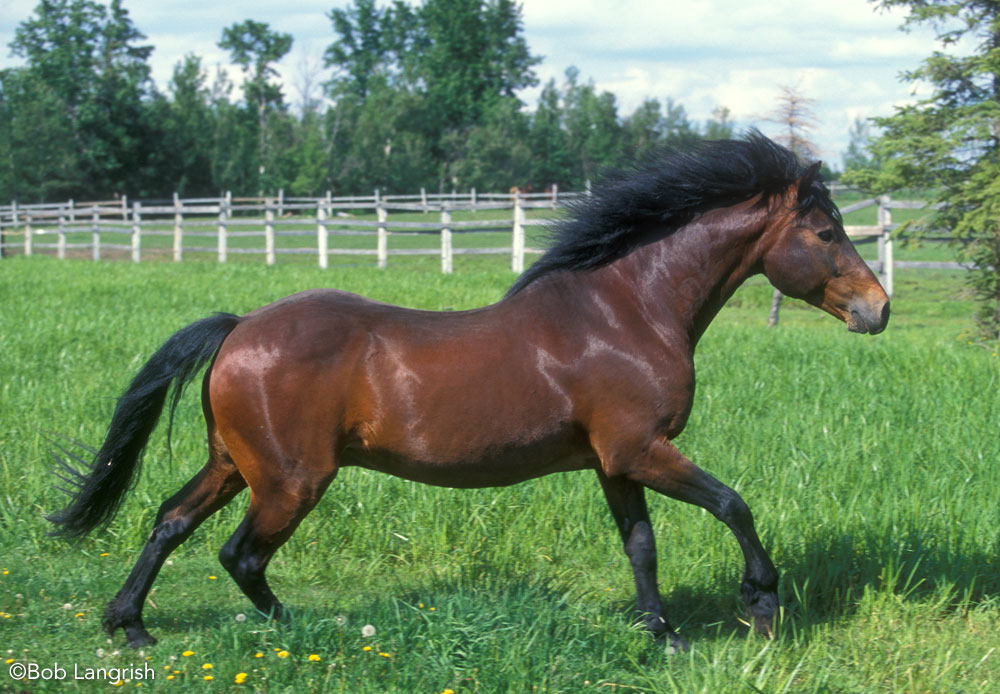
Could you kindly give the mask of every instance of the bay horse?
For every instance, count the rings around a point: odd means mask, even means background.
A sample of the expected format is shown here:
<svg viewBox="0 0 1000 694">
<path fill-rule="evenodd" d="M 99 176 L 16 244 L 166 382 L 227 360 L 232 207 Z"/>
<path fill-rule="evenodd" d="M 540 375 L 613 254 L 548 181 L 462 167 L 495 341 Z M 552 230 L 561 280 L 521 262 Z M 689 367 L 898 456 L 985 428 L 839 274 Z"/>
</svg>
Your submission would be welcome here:
<svg viewBox="0 0 1000 694">
<path fill-rule="evenodd" d="M 433 312 L 396 307 L 337 290 L 307 290 L 240 316 L 218 313 L 179 330 L 148 360 L 118 401 L 104 443 L 89 462 L 64 449 L 61 460 L 76 486 L 70 506 L 49 517 L 63 536 L 76 537 L 111 522 L 134 478 L 144 448 L 169 395 L 171 420 L 183 387 L 206 365 L 201 403 L 207 427 L 208 459 L 203 468 L 160 507 L 147 542 L 127 580 L 107 608 L 102 623 L 110 635 L 121 627 L 131 647 L 155 643 L 142 621 L 143 602 L 166 557 L 208 517 L 249 486 L 249 506 L 244 519 L 219 554 L 220 562 L 259 611 L 277 618 L 284 610 L 265 580 L 265 568 L 344 466 L 358 466 L 433 485 L 467 488 L 509 485 L 551 473 L 589 469 L 598 476 L 633 571 L 640 624 L 679 650 L 689 646 L 666 620 L 657 585 L 657 558 L 644 492 L 648 489 L 707 509 L 733 532 L 746 561 L 740 592 L 756 630 L 769 635 L 777 603 L 778 574 L 755 532 L 751 511 L 738 494 L 693 464 L 672 443 L 689 419 L 694 391 L 693 351 L 709 323 L 744 280 L 760 272 L 780 291 L 825 310 L 857 333 L 880 333 L 889 321 L 889 298 L 847 237 L 838 211 L 813 164 L 808 166 L 755 130 L 742 140 L 706 142 L 687 152 L 674 152 L 632 170 L 612 174 L 553 231 L 553 246 L 493 305 L 469 311 Z M 80 473 L 66 458 L 88 466 Z"/>
</svg>

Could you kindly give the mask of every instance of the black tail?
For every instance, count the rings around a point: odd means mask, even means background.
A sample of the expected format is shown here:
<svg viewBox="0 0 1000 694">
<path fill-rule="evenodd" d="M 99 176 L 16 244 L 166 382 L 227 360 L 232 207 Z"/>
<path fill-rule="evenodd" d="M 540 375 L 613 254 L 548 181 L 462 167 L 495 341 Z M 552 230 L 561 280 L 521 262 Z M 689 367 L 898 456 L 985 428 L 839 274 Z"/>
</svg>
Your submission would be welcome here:
<svg viewBox="0 0 1000 694">
<path fill-rule="evenodd" d="M 231 314 L 220 313 L 187 326 L 168 339 L 140 370 L 118 402 L 102 447 L 94 455 L 89 471 L 79 472 L 58 456 L 53 456 L 70 476 L 62 478 L 77 488 L 67 491 L 73 498 L 71 505 L 47 518 L 58 526 L 54 534 L 70 538 L 83 536 L 98 526 L 105 526 L 112 520 L 130 488 L 148 440 L 159 419 L 172 384 L 170 411 L 171 422 L 184 387 L 215 354 L 226 337 L 238 325 L 239 317 Z M 86 464 L 80 457 L 60 447 L 67 457 Z"/>
</svg>

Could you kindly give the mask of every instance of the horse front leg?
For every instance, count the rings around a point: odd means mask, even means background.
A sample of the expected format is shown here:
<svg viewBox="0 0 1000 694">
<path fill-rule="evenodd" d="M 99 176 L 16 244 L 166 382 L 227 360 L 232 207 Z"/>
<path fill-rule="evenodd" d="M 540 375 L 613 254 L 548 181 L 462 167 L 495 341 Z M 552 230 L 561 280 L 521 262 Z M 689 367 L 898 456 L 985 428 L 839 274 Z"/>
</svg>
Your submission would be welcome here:
<svg viewBox="0 0 1000 694">
<path fill-rule="evenodd" d="M 777 593 L 778 573 L 758 537 L 749 507 L 736 492 L 699 468 L 683 455 L 667 439 L 658 439 L 650 444 L 641 456 L 631 459 L 622 472 L 626 478 L 667 496 L 704 508 L 727 526 L 736 537 L 745 559 L 745 568 L 741 588 L 742 598 L 752 617 L 754 630 L 769 637 L 773 634 L 773 621 L 778 605 Z"/>
<path fill-rule="evenodd" d="M 655 541 L 644 496 L 644 489 L 641 484 L 621 477 L 609 478 L 599 469 L 598 475 L 609 506 L 618 528 L 626 555 L 632 565 L 637 597 L 637 615 L 649 632 L 658 637 L 667 637 L 674 651 L 688 650 L 690 645 L 671 628 L 665 617 L 657 583 L 657 559 Z"/>
</svg>

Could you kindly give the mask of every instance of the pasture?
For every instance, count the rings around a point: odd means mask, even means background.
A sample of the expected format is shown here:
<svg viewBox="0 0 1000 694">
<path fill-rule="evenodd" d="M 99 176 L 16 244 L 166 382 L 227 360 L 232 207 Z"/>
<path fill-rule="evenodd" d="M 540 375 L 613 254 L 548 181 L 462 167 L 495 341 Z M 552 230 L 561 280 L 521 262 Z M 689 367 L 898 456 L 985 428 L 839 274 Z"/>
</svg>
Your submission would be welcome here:
<svg viewBox="0 0 1000 694">
<path fill-rule="evenodd" d="M 270 567 L 271 585 L 295 614 L 279 625 L 258 616 L 215 558 L 245 510 L 246 493 L 205 523 L 171 558 L 154 587 L 144 617 L 160 644 L 138 652 L 126 648 L 120 632 L 110 644 L 100 629 L 100 616 L 137 556 L 160 503 L 203 464 L 206 449 L 197 388 L 190 389 L 179 407 L 169 455 L 164 425 L 154 434 L 138 484 L 110 529 L 75 544 L 49 539 L 43 515 L 64 505 L 50 470 L 48 433 L 99 444 L 116 398 L 147 357 L 175 330 L 215 310 L 243 312 L 303 288 L 330 286 L 421 309 L 458 310 L 497 301 L 514 278 L 504 257 L 460 259 L 454 275 L 442 275 L 434 258 L 419 258 L 385 271 L 345 265 L 322 271 L 306 264 L 88 262 L 37 257 L 5 259 L 0 266 L 0 546 L 0 692 L 99 691 L 110 685 L 79 680 L 19 682 L 8 677 L 10 665 L 153 668 L 155 679 L 127 678 L 122 687 L 165 691 L 358 692 L 709 692 L 993 692 L 1000 681 L 1000 435 L 1000 356 L 962 336 L 972 313 L 957 272 L 898 270 L 890 327 L 879 337 L 850 335 L 841 323 L 800 302 L 786 301 L 779 330 L 764 327 L 772 289 L 758 277 L 742 288 L 710 327 L 696 354 L 698 385 L 694 412 L 677 445 L 691 459 L 739 492 L 753 510 L 761 537 L 781 573 L 782 617 L 773 641 L 753 635 L 739 620 L 739 547 L 724 526 L 702 510 L 647 493 L 660 553 L 660 583 L 669 614 L 693 650 L 677 657 L 629 624 L 633 579 L 595 476 L 587 472 L 557 475 L 506 488 L 461 491 L 423 486 L 355 468 L 345 469 Z"/>
</svg>

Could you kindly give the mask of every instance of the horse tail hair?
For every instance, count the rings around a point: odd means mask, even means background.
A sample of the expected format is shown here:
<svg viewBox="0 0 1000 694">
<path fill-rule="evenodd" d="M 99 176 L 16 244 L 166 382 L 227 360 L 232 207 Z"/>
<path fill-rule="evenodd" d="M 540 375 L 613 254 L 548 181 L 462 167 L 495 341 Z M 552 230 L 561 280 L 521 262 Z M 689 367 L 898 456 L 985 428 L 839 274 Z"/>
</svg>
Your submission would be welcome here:
<svg viewBox="0 0 1000 694">
<path fill-rule="evenodd" d="M 224 340 L 241 320 L 234 314 L 219 313 L 186 326 L 168 339 L 140 370 L 118 401 L 103 444 L 98 452 L 80 444 L 94 459 L 89 463 L 63 446 L 57 444 L 60 454 L 87 467 L 81 472 L 57 454 L 52 455 L 65 473 L 57 475 L 72 486 L 63 490 L 73 499 L 66 509 L 46 517 L 58 527 L 52 534 L 68 538 L 79 538 L 98 527 L 106 527 L 116 514 L 132 485 L 150 435 L 156 426 L 170 393 L 170 427 L 184 387 L 217 352 Z"/>
</svg>

